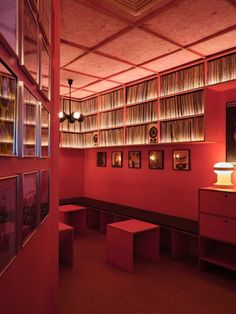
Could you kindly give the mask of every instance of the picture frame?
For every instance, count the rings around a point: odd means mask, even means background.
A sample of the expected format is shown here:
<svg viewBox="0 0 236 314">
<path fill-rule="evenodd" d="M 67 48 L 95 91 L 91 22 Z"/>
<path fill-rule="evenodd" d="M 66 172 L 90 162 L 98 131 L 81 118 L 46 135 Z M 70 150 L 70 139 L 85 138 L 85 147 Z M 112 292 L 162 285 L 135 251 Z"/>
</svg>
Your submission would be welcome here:
<svg viewBox="0 0 236 314">
<path fill-rule="evenodd" d="M 21 202 L 22 206 L 21 213 L 21 246 L 24 246 L 28 241 L 37 229 L 39 222 L 39 172 L 29 172 L 21 174 Z"/>
<path fill-rule="evenodd" d="M 112 167 L 117 168 L 122 168 L 123 166 L 123 152 L 121 151 L 115 151 L 111 153 L 111 163 Z"/>
<path fill-rule="evenodd" d="M 45 108 L 43 104 L 40 104 L 39 108 L 40 112 L 40 158 L 49 158 L 50 156 L 50 114 L 46 107 Z"/>
<path fill-rule="evenodd" d="M 190 150 L 188 149 L 181 149 L 177 150 L 173 150 L 172 153 L 172 168 L 173 170 L 184 171 L 189 171 L 190 169 Z"/>
<path fill-rule="evenodd" d="M 20 42 L 19 46 L 20 52 L 20 64 L 22 68 L 30 80 L 39 84 L 39 29 L 37 21 L 37 15 L 33 10 L 31 4 L 26 0 L 21 0 L 20 3 L 20 12 L 21 16 L 20 21 L 22 21 L 20 27 Z"/>
<path fill-rule="evenodd" d="M 106 167 L 106 152 L 97 152 L 97 167 Z"/>
<path fill-rule="evenodd" d="M 0 275 L 2 274 L 14 259 L 16 257 L 18 249 L 18 239 L 17 235 L 18 227 L 17 223 L 18 219 L 18 192 L 19 176 L 12 176 L 10 177 L 6 177 L 0 178 Z"/>
<path fill-rule="evenodd" d="M 40 169 L 39 179 L 40 184 L 39 182 L 40 189 L 39 187 L 40 195 L 40 222 L 42 223 L 48 215 L 50 211 L 50 170 L 48 169 L 43 169 L 41 171 Z"/>
<path fill-rule="evenodd" d="M 164 169 L 164 151 L 162 150 L 151 150 L 148 155 L 149 165 L 149 169 Z"/>
<path fill-rule="evenodd" d="M 231 163 L 236 166 L 236 100 L 235 102 L 231 102 L 226 104 L 226 161 Z"/>
<path fill-rule="evenodd" d="M 23 85 L 21 89 L 22 93 L 21 100 L 22 98 L 22 105 L 19 111 L 21 118 L 20 117 L 22 131 L 21 129 L 19 136 L 22 132 L 20 147 L 21 145 L 20 157 L 36 157 L 39 155 L 38 150 L 39 140 L 39 136 L 37 136 L 38 132 L 39 124 L 39 102 L 37 98 Z"/>
<path fill-rule="evenodd" d="M 12 72 L 4 62 L 0 58 L 0 156 L 9 157 L 13 156 L 17 156 L 18 151 L 17 150 L 17 113 L 18 91 L 18 83 L 16 75 Z"/>
<path fill-rule="evenodd" d="M 128 154 L 128 167 L 131 168 L 137 168 L 135 169 L 141 168 L 141 151 L 129 151 Z"/>
<path fill-rule="evenodd" d="M 41 35 L 40 46 L 40 61 L 41 59 L 40 66 L 40 80 L 39 84 L 40 86 L 40 90 L 45 98 L 48 100 L 50 100 L 51 96 L 51 87 L 50 89 L 51 81 L 51 61 L 50 50 L 46 42 Z"/>
</svg>

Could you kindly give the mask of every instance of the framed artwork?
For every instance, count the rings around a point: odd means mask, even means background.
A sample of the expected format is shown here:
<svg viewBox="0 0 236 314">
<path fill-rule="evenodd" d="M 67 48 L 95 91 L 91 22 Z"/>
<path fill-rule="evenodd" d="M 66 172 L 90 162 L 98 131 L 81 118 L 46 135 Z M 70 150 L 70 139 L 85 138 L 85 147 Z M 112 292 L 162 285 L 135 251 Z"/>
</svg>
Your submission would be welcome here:
<svg viewBox="0 0 236 314">
<path fill-rule="evenodd" d="M 236 102 L 231 102 L 233 103 L 228 103 L 226 106 L 226 161 L 229 162 L 234 163 L 232 164 L 236 165 Z"/>
<path fill-rule="evenodd" d="M 4 271 L 12 260 L 13 260 L 17 253 L 17 216 L 18 208 L 17 210 L 18 198 L 18 176 L 11 176 L 13 177 L 0 178 L 0 275 Z"/>
<path fill-rule="evenodd" d="M 16 141 L 16 128 L 17 106 L 17 78 L 0 59 L 0 156 L 17 156 Z"/>
<path fill-rule="evenodd" d="M 38 0 L 39 2 L 39 19 L 40 23 L 42 26 L 43 32 L 49 43 L 50 45 L 51 39 L 51 6 L 52 8 L 51 0 Z"/>
<path fill-rule="evenodd" d="M 48 48 L 45 41 L 42 37 L 41 39 L 40 52 L 41 53 L 40 72 L 40 89 L 49 101 L 50 99 L 50 91 L 51 73 L 51 69 L 50 64 L 51 66 L 51 60 L 49 50 L 49 46 Z"/>
<path fill-rule="evenodd" d="M 41 222 L 46 218 L 49 213 L 50 209 L 49 205 L 50 193 L 50 173 L 49 169 L 44 169 L 40 171 L 40 220 Z"/>
<path fill-rule="evenodd" d="M 173 150 L 172 153 L 172 164 L 173 170 L 177 170 L 186 171 L 190 170 L 190 150 L 188 149 L 185 150 L 181 149 L 179 150 Z"/>
<path fill-rule="evenodd" d="M 41 136 L 40 153 L 40 157 L 42 158 L 46 158 L 50 157 L 50 114 L 48 110 L 42 105 L 40 107 L 40 122 Z"/>
<path fill-rule="evenodd" d="M 38 39 L 39 32 L 37 22 L 34 16 L 34 14 L 27 0 L 21 0 L 22 11 L 23 17 L 22 16 L 21 39 L 21 55 L 20 62 L 24 69 L 26 70 L 26 74 L 28 74 L 29 78 L 34 80 L 35 82 L 39 83 L 39 43 Z"/>
<path fill-rule="evenodd" d="M 106 167 L 106 152 L 97 152 L 97 167 Z"/>
<path fill-rule="evenodd" d="M 32 172 L 30 173 L 26 173 L 22 175 L 22 227 L 21 225 L 22 233 L 22 240 L 23 244 L 24 244 L 34 232 L 36 229 L 38 225 L 39 218 L 38 203 L 38 172 Z"/>
<path fill-rule="evenodd" d="M 164 169 L 164 151 L 162 150 L 158 150 L 156 151 L 149 151 L 149 168 L 152 169 Z"/>
<path fill-rule="evenodd" d="M 112 167 L 119 168 L 123 167 L 123 152 L 121 151 L 114 151 L 116 152 L 112 152 L 111 157 L 111 159 Z"/>
<path fill-rule="evenodd" d="M 37 155 L 37 138 L 38 116 L 38 107 L 39 103 L 36 97 L 25 87 L 24 86 L 23 93 L 23 103 L 24 101 L 23 108 L 22 118 L 23 124 L 23 136 L 22 151 L 21 155 L 24 157 L 36 157 Z"/>
<path fill-rule="evenodd" d="M 131 168 L 141 168 L 141 152 L 139 151 L 129 151 L 128 154 L 128 167 Z"/>
</svg>

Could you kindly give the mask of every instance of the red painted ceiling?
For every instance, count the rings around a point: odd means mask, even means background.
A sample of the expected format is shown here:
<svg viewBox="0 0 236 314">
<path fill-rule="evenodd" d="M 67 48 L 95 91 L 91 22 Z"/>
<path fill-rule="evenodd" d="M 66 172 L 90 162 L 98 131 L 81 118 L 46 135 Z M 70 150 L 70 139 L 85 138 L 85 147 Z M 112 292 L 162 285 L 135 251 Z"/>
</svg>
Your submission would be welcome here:
<svg viewBox="0 0 236 314">
<path fill-rule="evenodd" d="M 144 78 L 196 60 L 203 59 L 207 56 L 236 47 L 236 0 L 151 0 L 141 1 L 144 5 L 140 6 L 140 1 L 129 0 L 103 0 L 99 1 L 91 0 L 63 0 L 61 16 L 61 95 L 68 95 L 67 78 L 74 79 L 73 85 L 72 96 L 80 99 L 121 85 L 135 80 Z"/>
</svg>

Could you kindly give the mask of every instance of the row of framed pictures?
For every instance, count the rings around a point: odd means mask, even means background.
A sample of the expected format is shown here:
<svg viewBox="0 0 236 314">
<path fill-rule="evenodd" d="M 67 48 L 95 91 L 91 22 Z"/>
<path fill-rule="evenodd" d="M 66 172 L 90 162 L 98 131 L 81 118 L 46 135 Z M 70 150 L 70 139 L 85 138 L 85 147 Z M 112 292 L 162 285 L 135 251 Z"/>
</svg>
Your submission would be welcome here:
<svg viewBox="0 0 236 314">
<path fill-rule="evenodd" d="M 30 80 L 38 85 L 39 90 L 46 99 L 50 101 L 51 69 L 51 25 L 52 5 L 51 0 L 12 0 L 8 5 L 1 13 L 1 18 L 0 33 L 4 38 L 12 54 L 16 56 L 19 64 Z"/>
<path fill-rule="evenodd" d="M 49 213 L 49 195 L 50 173 L 49 169 L 44 169 L 39 171 L 20 174 L 8 177 L 0 178 L 0 276 L 17 255 L 18 251 L 22 249 L 40 225 L 45 219 Z"/>
<path fill-rule="evenodd" d="M 173 170 L 177 170 L 186 171 L 190 170 L 190 149 L 181 149 L 177 150 L 172 150 L 172 166 Z M 164 169 L 164 150 L 153 150 L 148 152 L 148 160 L 150 169 Z M 128 151 L 128 168 L 141 168 L 141 151 Z M 111 153 L 111 166 L 117 168 L 123 168 L 123 151 L 115 151 Z M 97 152 L 97 167 L 106 167 L 107 161 L 107 156 L 106 152 Z"/>
<path fill-rule="evenodd" d="M 38 157 L 45 158 L 50 157 L 50 114 L 46 107 L 41 103 L 21 81 L 18 81 L 14 73 L 0 60 L 0 156 Z"/>
</svg>

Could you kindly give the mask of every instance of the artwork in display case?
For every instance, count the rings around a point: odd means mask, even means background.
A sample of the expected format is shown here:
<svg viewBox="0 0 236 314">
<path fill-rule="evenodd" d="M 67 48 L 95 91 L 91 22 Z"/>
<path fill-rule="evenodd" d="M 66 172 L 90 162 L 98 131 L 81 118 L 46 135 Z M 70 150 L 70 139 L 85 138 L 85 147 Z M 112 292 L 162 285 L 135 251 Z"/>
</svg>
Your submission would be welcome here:
<svg viewBox="0 0 236 314">
<path fill-rule="evenodd" d="M 50 114 L 48 110 L 42 105 L 40 106 L 41 110 L 41 142 L 40 157 L 43 158 L 48 158 L 50 155 Z"/>
<path fill-rule="evenodd" d="M 23 7 L 23 14 L 21 34 L 21 64 L 28 71 L 25 73 L 30 74 L 30 78 L 33 78 L 38 84 L 39 80 L 39 52 L 38 45 L 39 47 L 38 38 L 39 38 L 38 34 L 39 34 L 37 22 L 27 0 L 22 0 L 21 4 Z"/>
<path fill-rule="evenodd" d="M 40 22 L 42 26 L 47 39 L 50 44 L 51 38 L 51 0 L 38 0 L 40 4 Z"/>
<path fill-rule="evenodd" d="M 38 207 L 38 172 L 32 172 L 30 173 L 26 173 L 22 175 L 22 194 L 23 192 L 22 199 L 22 239 L 23 243 L 24 243 L 36 229 L 38 225 L 39 214 Z"/>
<path fill-rule="evenodd" d="M 17 22 L 16 24 L 17 16 L 17 0 L 8 0 L 6 1 L 0 1 L 0 33 L 4 38 L 7 42 L 16 55 L 17 53 Z"/>
<path fill-rule="evenodd" d="M 50 71 L 50 65 L 51 61 L 50 58 L 49 49 L 46 45 L 45 41 L 42 38 L 41 43 L 41 58 L 40 67 L 41 65 L 40 74 L 40 88 L 44 94 L 47 98 L 48 99 L 50 99 Z"/>
<path fill-rule="evenodd" d="M 173 150 L 172 154 L 173 170 L 177 170 L 186 171 L 190 170 L 190 150 L 186 149 L 187 150 L 182 149 L 180 150 Z"/>
<path fill-rule="evenodd" d="M 97 167 L 106 167 L 106 152 L 97 152 Z"/>
<path fill-rule="evenodd" d="M 0 275 L 4 271 L 11 261 L 13 260 L 17 253 L 17 205 L 18 203 L 17 198 L 18 176 L 11 176 L 13 177 L 0 178 Z"/>
<path fill-rule="evenodd" d="M 228 103 L 226 107 L 226 161 L 229 162 L 234 163 L 232 164 L 236 165 L 236 102 L 232 102 L 234 103 Z"/>
<path fill-rule="evenodd" d="M 16 106 L 17 96 L 17 80 L 16 78 L 0 59 L 0 155 L 5 156 L 13 156 L 17 154 L 16 149 L 16 114 L 17 110 Z"/>
<path fill-rule="evenodd" d="M 164 169 L 164 151 L 162 150 L 158 150 L 156 151 L 149 151 L 149 168 L 152 169 Z"/>
<path fill-rule="evenodd" d="M 141 152 L 139 151 L 129 151 L 128 154 L 128 167 L 131 168 L 141 168 Z"/>
<path fill-rule="evenodd" d="M 121 151 L 114 151 L 116 152 L 112 152 L 111 157 L 112 167 L 119 168 L 123 167 L 123 152 Z"/>
<path fill-rule="evenodd" d="M 38 112 L 38 101 L 36 97 L 26 88 L 24 86 L 24 95 L 23 100 L 24 98 L 23 123 L 23 156 L 26 157 L 35 157 L 37 153 L 37 126 L 38 116 L 37 118 Z"/>
<path fill-rule="evenodd" d="M 50 208 L 49 207 L 49 194 L 50 188 L 49 190 L 50 178 L 50 173 L 49 169 L 44 169 L 40 171 L 40 220 L 41 222 L 46 218 L 49 213 Z"/>
</svg>

